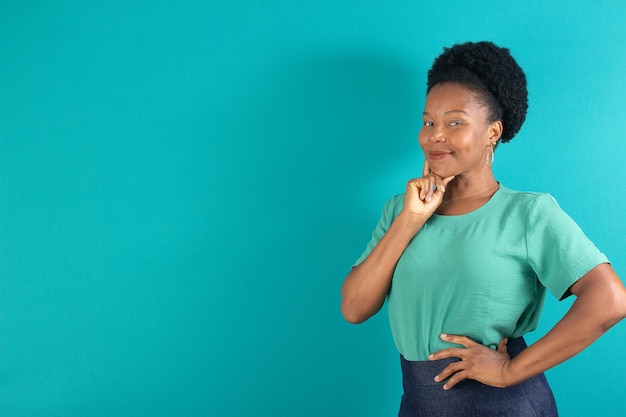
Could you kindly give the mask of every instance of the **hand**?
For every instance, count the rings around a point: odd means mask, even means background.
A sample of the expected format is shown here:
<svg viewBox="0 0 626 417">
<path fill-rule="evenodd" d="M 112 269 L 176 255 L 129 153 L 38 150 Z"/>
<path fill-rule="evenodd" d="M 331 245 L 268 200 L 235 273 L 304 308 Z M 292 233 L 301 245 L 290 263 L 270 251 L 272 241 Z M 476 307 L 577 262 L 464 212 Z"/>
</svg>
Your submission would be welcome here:
<svg viewBox="0 0 626 417">
<path fill-rule="evenodd" d="M 513 384 L 508 381 L 507 374 L 511 359 L 507 352 L 506 344 L 509 339 L 504 338 L 500 342 L 497 350 L 493 350 L 474 341 L 466 336 L 452 335 L 440 335 L 444 341 L 464 346 L 464 348 L 451 348 L 442 350 L 430 355 L 428 360 L 436 360 L 446 358 L 458 358 L 462 360 L 451 364 L 435 377 L 435 381 L 439 382 L 451 377 L 442 387 L 446 390 L 450 389 L 462 380 L 473 379 L 490 386 L 503 388 Z"/>
<path fill-rule="evenodd" d="M 407 184 L 403 211 L 408 214 L 420 216 L 428 218 L 432 215 L 442 202 L 446 187 L 450 181 L 455 177 L 453 176 L 442 178 L 431 171 L 427 160 L 425 160 L 422 178 L 410 180 Z"/>
</svg>

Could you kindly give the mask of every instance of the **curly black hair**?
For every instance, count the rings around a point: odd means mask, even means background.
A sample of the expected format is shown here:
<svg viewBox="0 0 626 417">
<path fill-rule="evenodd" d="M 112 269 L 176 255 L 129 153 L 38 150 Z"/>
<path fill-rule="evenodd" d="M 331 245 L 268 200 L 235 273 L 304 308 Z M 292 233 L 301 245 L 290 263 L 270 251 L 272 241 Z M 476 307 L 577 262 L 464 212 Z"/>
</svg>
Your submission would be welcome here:
<svg viewBox="0 0 626 417">
<path fill-rule="evenodd" d="M 528 107 L 528 96 L 526 78 L 525 74 L 510 53 L 509 49 L 500 47 L 491 42 L 469 42 L 461 44 L 456 44 L 449 48 L 444 48 L 444 52 L 434 60 L 432 67 L 428 72 L 427 93 L 434 86 L 441 83 L 450 82 L 458 83 L 471 90 L 477 94 L 481 102 L 488 110 L 489 124 L 500 119 L 503 124 L 503 132 L 501 138 L 502 143 L 510 141 L 520 129 L 525 119 Z"/>
</svg>

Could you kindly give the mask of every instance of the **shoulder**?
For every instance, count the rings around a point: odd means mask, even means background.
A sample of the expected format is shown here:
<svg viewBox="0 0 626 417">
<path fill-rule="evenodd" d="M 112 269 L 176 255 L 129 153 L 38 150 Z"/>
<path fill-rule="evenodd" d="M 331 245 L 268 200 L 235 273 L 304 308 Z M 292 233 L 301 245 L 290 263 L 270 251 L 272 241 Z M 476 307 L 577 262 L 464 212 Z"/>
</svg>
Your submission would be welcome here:
<svg viewBox="0 0 626 417">
<path fill-rule="evenodd" d="M 406 193 L 401 193 L 392 197 L 386 202 L 386 206 L 395 206 L 404 204 L 405 194 Z"/>
<path fill-rule="evenodd" d="M 510 206 L 511 209 L 516 208 L 524 212 L 529 213 L 537 211 L 554 210 L 560 211 L 560 208 L 555 198 L 550 193 L 544 193 L 528 191 L 520 191 L 514 190 L 501 186 L 500 192 L 502 196 L 501 200 L 503 205 Z"/>
<path fill-rule="evenodd" d="M 537 192 L 512 190 L 501 186 L 498 199 L 497 210 L 503 221 L 516 224 L 520 227 L 528 229 L 537 227 L 542 224 L 547 225 L 553 224 L 555 226 L 563 222 L 569 222 L 569 217 L 561 208 L 554 197 L 550 194 Z"/>
<path fill-rule="evenodd" d="M 401 193 L 394 196 L 387 200 L 383 209 L 383 215 L 388 216 L 393 218 L 399 214 L 404 206 L 405 194 Z"/>
<path fill-rule="evenodd" d="M 507 190 L 508 197 L 504 200 L 508 201 L 506 209 L 509 215 L 508 218 L 517 219 L 520 225 L 524 225 L 528 233 L 535 233 L 543 239 L 547 233 L 554 233 L 563 236 L 570 232 L 575 233 L 579 233 L 580 229 L 576 223 L 559 205 L 555 198 L 550 193 L 524 192 Z"/>
</svg>

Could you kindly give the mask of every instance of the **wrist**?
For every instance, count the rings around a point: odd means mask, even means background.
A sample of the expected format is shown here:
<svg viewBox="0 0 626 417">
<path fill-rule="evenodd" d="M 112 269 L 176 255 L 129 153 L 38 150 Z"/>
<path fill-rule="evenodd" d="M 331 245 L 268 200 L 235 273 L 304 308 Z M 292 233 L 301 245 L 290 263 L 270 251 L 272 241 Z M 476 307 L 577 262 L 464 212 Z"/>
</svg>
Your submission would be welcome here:
<svg viewBox="0 0 626 417">
<path fill-rule="evenodd" d="M 502 380 L 505 387 L 509 387 L 517 384 L 521 382 L 525 379 L 527 379 L 523 376 L 523 372 L 519 369 L 518 364 L 514 359 L 510 359 L 502 369 Z"/>
<path fill-rule="evenodd" d="M 411 237 L 415 235 L 422 227 L 426 223 L 427 217 L 420 215 L 403 211 L 395 218 L 394 223 L 399 229 L 407 232 L 411 234 Z"/>
</svg>

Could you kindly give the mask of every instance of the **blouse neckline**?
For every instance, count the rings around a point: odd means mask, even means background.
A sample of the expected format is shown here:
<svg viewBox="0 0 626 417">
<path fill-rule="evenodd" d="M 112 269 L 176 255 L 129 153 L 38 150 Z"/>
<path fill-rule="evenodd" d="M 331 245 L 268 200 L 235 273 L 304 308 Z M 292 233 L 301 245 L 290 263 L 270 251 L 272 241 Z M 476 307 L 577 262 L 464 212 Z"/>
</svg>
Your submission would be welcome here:
<svg viewBox="0 0 626 417">
<path fill-rule="evenodd" d="M 467 213 L 458 215 L 445 215 L 433 214 L 429 219 L 427 223 L 434 225 L 438 225 L 453 224 L 458 225 L 467 222 L 476 220 L 491 210 L 505 197 L 506 191 L 505 193 L 506 188 L 499 183 L 499 187 L 487 202 L 481 206 Z"/>
</svg>

